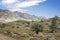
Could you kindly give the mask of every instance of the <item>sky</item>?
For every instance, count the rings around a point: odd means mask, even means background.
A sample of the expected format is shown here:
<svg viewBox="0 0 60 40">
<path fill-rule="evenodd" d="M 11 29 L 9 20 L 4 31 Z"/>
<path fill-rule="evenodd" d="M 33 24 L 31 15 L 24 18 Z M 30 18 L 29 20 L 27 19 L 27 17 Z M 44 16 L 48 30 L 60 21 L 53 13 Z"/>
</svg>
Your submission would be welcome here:
<svg viewBox="0 0 60 40">
<path fill-rule="evenodd" d="M 31 14 L 32 15 L 41 16 L 49 18 L 56 16 L 59 16 L 60 18 L 60 0 L 0 0 L 0 9 L 6 9 L 12 11 L 17 11 Z"/>
</svg>

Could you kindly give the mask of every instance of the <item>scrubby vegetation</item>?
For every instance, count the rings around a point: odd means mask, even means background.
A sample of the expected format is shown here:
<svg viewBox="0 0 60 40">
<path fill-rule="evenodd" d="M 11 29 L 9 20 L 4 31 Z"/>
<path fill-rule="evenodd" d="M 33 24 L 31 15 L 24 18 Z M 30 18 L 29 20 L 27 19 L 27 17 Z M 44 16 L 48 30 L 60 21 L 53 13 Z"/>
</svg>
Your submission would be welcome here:
<svg viewBox="0 0 60 40">
<path fill-rule="evenodd" d="M 60 40 L 60 27 L 59 22 L 60 24 L 60 18 L 58 18 L 57 16 L 51 19 L 42 21 L 43 20 L 39 21 L 31 21 L 33 22 L 29 21 L 23 21 L 21 20 L 9 23 L 4 23 L 0 24 L 0 33 L 4 34 L 10 37 L 12 37 L 18 40 Z M 53 35 L 51 36 L 50 36 L 48 35 Z M 54 36 L 55 37 L 51 37 L 53 36 Z M 55 31 L 57 32 L 54 32 Z"/>
</svg>

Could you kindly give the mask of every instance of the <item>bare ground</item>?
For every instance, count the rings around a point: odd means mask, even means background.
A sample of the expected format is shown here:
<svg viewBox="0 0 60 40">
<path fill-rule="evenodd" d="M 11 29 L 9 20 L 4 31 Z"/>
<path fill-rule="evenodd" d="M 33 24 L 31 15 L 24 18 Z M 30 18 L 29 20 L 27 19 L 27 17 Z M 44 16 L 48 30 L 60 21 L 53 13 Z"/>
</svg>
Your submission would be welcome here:
<svg viewBox="0 0 60 40">
<path fill-rule="evenodd" d="M 17 40 L 15 39 L 2 34 L 0 34 L 0 40 Z"/>
</svg>

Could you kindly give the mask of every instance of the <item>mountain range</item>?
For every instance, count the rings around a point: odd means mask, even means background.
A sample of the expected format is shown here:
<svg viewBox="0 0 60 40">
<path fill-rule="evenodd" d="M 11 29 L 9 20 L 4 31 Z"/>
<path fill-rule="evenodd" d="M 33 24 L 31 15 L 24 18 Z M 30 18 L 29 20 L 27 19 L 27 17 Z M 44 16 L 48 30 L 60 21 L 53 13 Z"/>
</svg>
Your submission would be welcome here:
<svg viewBox="0 0 60 40">
<path fill-rule="evenodd" d="M 27 13 L 24 13 L 16 11 L 13 12 L 8 10 L 4 10 L 0 9 L 0 22 L 5 22 L 3 23 L 10 22 L 20 20 L 30 21 L 34 20 L 32 21 L 38 21 L 46 19 L 45 17 L 39 16 L 31 15 Z"/>
</svg>

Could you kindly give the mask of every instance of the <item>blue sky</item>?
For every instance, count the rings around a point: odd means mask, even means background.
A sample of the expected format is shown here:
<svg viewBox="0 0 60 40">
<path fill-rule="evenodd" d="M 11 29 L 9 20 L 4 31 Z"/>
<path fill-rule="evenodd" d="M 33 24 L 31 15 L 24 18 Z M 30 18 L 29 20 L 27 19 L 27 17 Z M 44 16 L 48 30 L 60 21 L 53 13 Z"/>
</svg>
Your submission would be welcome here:
<svg viewBox="0 0 60 40">
<path fill-rule="evenodd" d="M 58 16 L 60 16 L 60 0 L 0 0 L 0 9 L 7 9 L 13 11 L 19 11 L 31 14 L 32 15 L 43 16 L 48 18 L 53 17 L 57 15 Z"/>
</svg>

